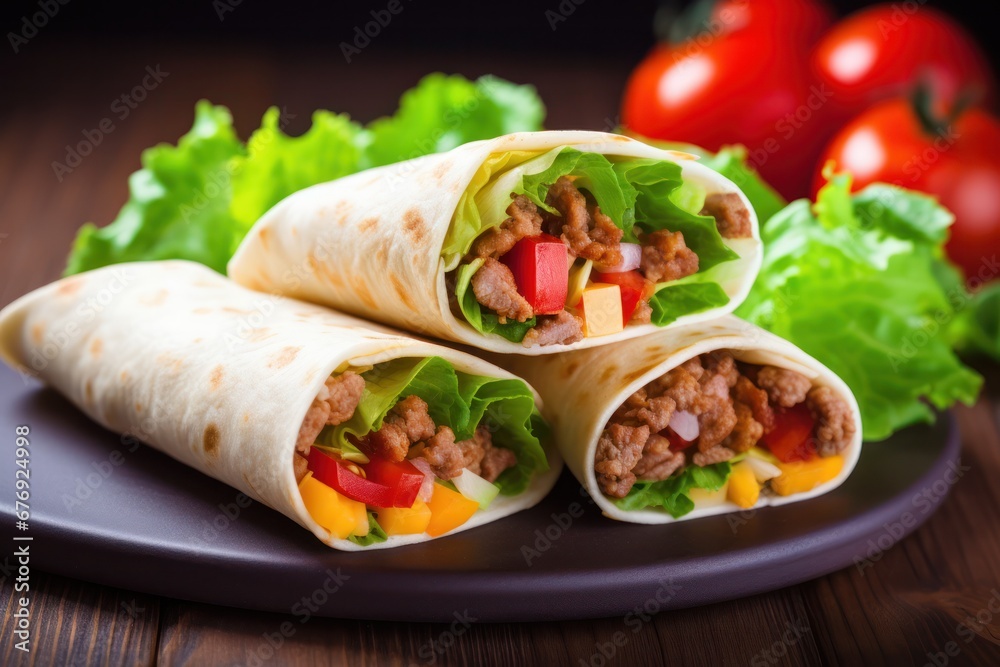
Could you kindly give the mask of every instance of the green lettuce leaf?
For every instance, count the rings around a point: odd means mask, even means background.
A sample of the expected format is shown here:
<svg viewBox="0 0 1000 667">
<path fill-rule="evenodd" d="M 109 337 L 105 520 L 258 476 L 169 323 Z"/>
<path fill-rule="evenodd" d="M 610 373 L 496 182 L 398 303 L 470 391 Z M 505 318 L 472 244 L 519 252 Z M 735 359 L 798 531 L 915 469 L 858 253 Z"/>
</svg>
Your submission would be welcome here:
<svg viewBox="0 0 1000 667">
<path fill-rule="evenodd" d="M 603 154 L 585 153 L 568 147 L 558 151 L 552 163 L 544 170 L 523 176 L 520 185 L 513 192 L 526 195 L 540 208 L 556 213 L 545 201 L 550 186 L 563 176 L 573 176 L 575 186 L 592 194 L 604 214 L 625 232 L 625 240 L 636 241 L 632 228 L 635 219 L 633 214 L 636 198 L 636 192 L 625 179 L 620 178 L 613 165 Z"/>
<path fill-rule="evenodd" d="M 761 226 L 774 215 L 783 209 L 787 203 L 759 174 L 749 162 L 746 147 L 739 145 L 725 146 L 716 154 L 694 145 L 678 142 L 666 142 L 654 140 L 632 133 L 628 133 L 641 141 L 666 150 L 682 151 L 698 156 L 701 163 L 726 177 L 738 186 L 748 198 L 757 214 Z"/>
<path fill-rule="evenodd" d="M 866 440 L 882 440 L 906 425 L 934 419 L 932 407 L 945 408 L 959 401 L 969 403 L 976 400 L 983 378 L 962 364 L 952 351 L 943 324 L 955 318 L 955 309 L 941 278 L 946 269 L 941 244 L 950 216 L 927 196 L 890 186 L 869 187 L 852 197 L 850 177 L 835 176 L 822 191 L 814 208 L 805 200 L 795 202 L 773 217 L 763 229 L 765 252 L 763 267 L 747 301 L 737 310 L 737 314 L 789 340 L 831 368 L 850 386 L 859 401 Z"/>
<path fill-rule="evenodd" d="M 378 522 L 376 517 L 370 509 L 367 513 L 369 524 L 369 531 L 367 535 L 361 537 L 353 535 L 349 536 L 348 540 L 361 546 L 368 546 L 386 541 L 388 536 Z"/>
<path fill-rule="evenodd" d="M 202 101 L 196 105 L 194 127 L 173 146 L 161 144 L 142 152 L 142 168 L 129 177 L 130 199 L 112 223 L 100 229 L 89 222 L 80 229 L 69 258 L 66 273 L 73 274 L 120 262 L 177 258 L 187 258 L 223 272 L 240 233 L 229 209 L 231 194 L 230 162 L 244 154 L 243 145 L 236 136 L 228 110 Z"/>
<path fill-rule="evenodd" d="M 730 298 L 718 283 L 681 280 L 666 284 L 655 292 L 648 302 L 652 310 L 651 322 L 658 326 L 665 326 L 684 316 L 701 312 L 726 305 Z"/>
<path fill-rule="evenodd" d="M 320 110 L 314 114 L 312 127 L 298 138 L 284 133 L 279 109 L 269 109 L 246 146 L 237 138 L 229 111 L 202 100 L 196 107 L 194 127 L 173 146 L 163 144 L 143 152 L 143 168 L 130 177 L 130 198 L 114 222 L 100 229 L 88 222 L 78 233 L 64 273 L 72 274 L 119 262 L 179 258 L 199 262 L 221 272 L 250 227 L 266 211 L 283 198 L 299 190 L 371 167 L 448 149 L 469 141 L 492 138 L 510 132 L 540 130 L 545 110 L 534 89 L 486 76 L 474 82 L 458 76 L 431 74 L 403 96 L 397 114 L 363 126 L 344 116 Z"/>
<path fill-rule="evenodd" d="M 695 250 L 699 258 L 699 272 L 706 271 L 722 263 L 740 258 L 737 253 L 725 245 L 714 218 L 686 210 L 676 203 L 674 195 L 679 192 L 684 182 L 681 175 L 681 167 L 674 163 L 645 159 L 621 161 L 613 167 L 621 180 L 635 191 L 635 220 L 646 232 L 664 229 L 682 232 L 687 246 Z M 693 185 L 688 183 L 685 198 L 704 201 L 704 193 L 692 193 Z"/>
<path fill-rule="evenodd" d="M 627 511 L 633 511 L 651 508 L 661 508 L 675 518 L 680 518 L 693 510 L 696 506 L 687 493 L 692 489 L 698 488 L 708 491 L 717 491 L 726 483 L 731 472 L 730 462 L 722 462 L 705 467 L 690 465 L 666 480 L 655 482 L 636 482 L 628 494 L 623 498 L 616 500 L 615 504 L 620 508 Z"/>
<path fill-rule="evenodd" d="M 380 428 L 387 413 L 402 397 L 417 395 L 427 402 L 430 414 L 436 424 L 451 427 L 458 441 L 471 438 L 478 426 L 485 425 L 494 436 L 494 444 L 512 450 L 517 456 L 517 465 L 503 473 L 496 482 L 504 495 L 516 495 L 524 490 L 535 472 L 546 470 L 548 465 L 539 437 L 546 437 L 545 426 L 534 404 L 534 398 L 528 386 L 521 380 L 484 377 L 456 371 L 450 363 L 439 357 L 398 359 L 380 364 L 361 374 L 367 385 L 352 419 L 339 425 L 324 428 L 317 440 L 317 447 L 342 451 L 352 447 L 346 436 L 362 437 Z"/>
<path fill-rule="evenodd" d="M 455 289 L 457 299 L 461 311 L 467 322 L 477 331 L 484 334 L 495 333 L 513 342 L 521 342 L 529 330 L 537 324 L 537 318 L 532 318 L 523 322 L 509 320 L 505 323 L 500 323 L 497 315 L 489 311 L 483 311 L 471 288 L 471 278 L 484 262 L 484 259 L 477 259 L 470 263 L 462 265 L 457 269 Z"/>
<path fill-rule="evenodd" d="M 326 182 L 354 173 L 359 170 L 362 159 L 361 145 L 366 132 L 347 116 L 318 110 L 313 116 L 311 129 L 299 137 L 290 137 L 281 130 L 284 123 L 278 108 L 274 107 L 267 110 L 263 118 L 261 127 L 254 131 L 247 143 L 247 155 L 236 159 L 233 166 L 231 212 L 244 234 L 269 209 L 290 194 L 315 184 Z"/>
<path fill-rule="evenodd" d="M 394 116 L 374 121 L 369 127 L 372 137 L 366 151 L 366 167 L 390 164 L 432 153 L 446 151 L 471 141 L 491 138 L 514 132 L 540 130 L 545 114 L 545 108 L 533 87 L 513 84 L 492 76 L 485 76 L 472 83 L 463 77 L 432 74 L 422 79 L 417 87 L 401 96 L 399 109 Z"/>
</svg>

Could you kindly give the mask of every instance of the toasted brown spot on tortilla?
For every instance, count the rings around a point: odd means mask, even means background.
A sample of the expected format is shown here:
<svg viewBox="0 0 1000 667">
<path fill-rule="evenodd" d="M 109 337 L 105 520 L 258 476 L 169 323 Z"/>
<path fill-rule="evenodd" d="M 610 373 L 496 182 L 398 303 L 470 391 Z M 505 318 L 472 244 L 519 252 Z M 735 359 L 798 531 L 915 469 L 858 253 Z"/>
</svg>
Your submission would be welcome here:
<svg viewBox="0 0 1000 667">
<path fill-rule="evenodd" d="M 123 370 L 120 374 L 120 379 L 122 382 L 126 382 L 129 378 L 129 374 L 127 371 Z"/>
<path fill-rule="evenodd" d="M 93 400 L 93 388 L 91 380 L 87 380 L 85 384 L 85 398 L 88 403 Z"/>
<path fill-rule="evenodd" d="M 376 250 L 375 256 L 378 262 L 384 264 L 387 260 L 387 250 L 385 245 L 380 245 Z"/>
<path fill-rule="evenodd" d="M 441 163 L 434 169 L 432 173 L 433 177 L 439 180 L 443 179 L 448 172 L 450 166 L 446 163 Z"/>
<path fill-rule="evenodd" d="M 169 292 L 165 289 L 161 289 L 151 294 L 145 294 L 139 298 L 139 302 L 144 305 L 154 307 L 163 304 L 167 298 Z"/>
<path fill-rule="evenodd" d="M 193 281 L 192 285 L 199 287 L 212 288 L 216 288 L 220 287 L 219 283 L 208 281 L 203 280 Z"/>
<path fill-rule="evenodd" d="M 183 360 L 173 356 L 168 353 L 162 353 L 156 357 L 156 364 L 168 367 L 175 371 L 179 371 L 183 366 Z"/>
<path fill-rule="evenodd" d="M 377 226 L 378 222 L 378 219 L 374 217 L 369 217 L 361 221 L 358 226 L 360 231 L 369 231 Z"/>
<path fill-rule="evenodd" d="M 652 366 L 645 367 L 640 367 L 629 373 L 623 378 L 625 384 L 630 384 L 644 375 L 650 370 L 651 370 Z"/>
<path fill-rule="evenodd" d="M 580 365 L 579 361 L 572 361 L 564 367 L 563 372 L 564 377 L 569 378 L 579 369 Z"/>
<path fill-rule="evenodd" d="M 192 311 L 193 313 L 198 314 L 207 314 L 212 312 L 212 309 L 208 308 L 197 308 Z"/>
<path fill-rule="evenodd" d="M 337 202 L 332 214 L 335 220 L 336 225 L 340 226 L 344 226 L 348 223 L 350 214 L 352 210 L 352 206 L 350 202 L 346 200 L 342 200 Z"/>
<path fill-rule="evenodd" d="M 368 306 L 372 308 L 377 308 L 377 303 L 367 286 L 366 281 L 361 277 L 356 275 L 351 277 L 350 282 L 357 296 Z"/>
<path fill-rule="evenodd" d="M 209 381 L 211 390 L 217 390 L 221 385 L 224 372 L 223 366 L 221 364 L 214 367 L 211 372 Z"/>
<path fill-rule="evenodd" d="M 260 240 L 261 246 L 266 250 L 268 246 L 268 232 L 267 228 L 261 228 L 261 229 L 258 235 Z"/>
<path fill-rule="evenodd" d="M 257 342 L 265 340 L 272 337 L 274 335 L 268 327 L 260 327 L 253 330 L 247 337 L 249 341 Z"/>
<path fill-rule="evenodd" d="M 90 354 L 95 358 L 99 358 L 102 352 L 103 348 L 103 343 L 102 339 L 98 338 L 94 338 L 91 342 L 89 349 Z"/>
<path fill-rule="evenodd" d="M 612 377 L 618 370 L 616 366 L 610 365 L 603 370 L 600 376 L 599 381 L 603 383 L 609 381 Z"/>
<path fill-rule="evenodd" d="M 293 226 L 290 227 L 290 232 L 293 237 L 297 237 L 298 235 L 297 227 Z"/>
<path fill-rule="evenodd" d="M 426 232 L 424 220 L 417 209 L 413 208 L 405 212 L 403 217 L 404 223 L 403 227 L 405 233 L 411 237 L 415 242 L 419 242 L 423 240 Z"/>
<path fill-rule="evenodd" d="M 252 311 L 225 306 L 220 309 L 225 312 L 242 315 L 247 315 L 252 313 Z"/>
<path fill-rule="evenodd" d="M 142 403 L 136 402 L 134 405 L 136 412 L 141 412 L 143 409 Z"/>
<path fill-rule="evenodd" d="M 243 417 L 243 421 L 245 422 L 249 422 L 251 417 L 249 413 L 244 413 Z"/>
<path fill-rule="evenodd" d="M 203 437 L 203 445 L 205 453 L 213 458 L 218 455 L 218 447 L 220 442 L 221 436 L 219 429 L 214 423 L 209 423 L 204 432 Z"/>
<path fill-rule="evenodd" d="M 192 340 L 192 343 L 196 344 L 202 342 L 203 338 L 201 337 L 197 337 Z"/>
<path fill-rule="evenodd" d="M 294 346 L 286 346 L 279 351 L 277 355 L 273 356 L 268 365 L 269 368 L 282 368 L 290 364 L 296 357 L 302 348 Z"/>
<path fill-rule="evenodd" d="M 395 274 L 389 273 L 390 282 L 391 282 L 398 296 L 405 306 L 412 310 L 416 310 L 416 307 L 410 296 L 409 292 L 403 284 Z"/>
<path fill-rule="evenodd" d="M 37 345 L 41 345 L 43 343 L 44 335 L 44 326 L 39 323 L 35 323 L 31 328 L 31 338 L 33 342 Z"/>
<path fill-rule="evenodd" d="M 78 292 L 83 285 L 83 279 L 80 277 L 74 277 L 64 280 L 57 290 L 57 293 L 62 296 L 70 296 Z"/>
</svg>

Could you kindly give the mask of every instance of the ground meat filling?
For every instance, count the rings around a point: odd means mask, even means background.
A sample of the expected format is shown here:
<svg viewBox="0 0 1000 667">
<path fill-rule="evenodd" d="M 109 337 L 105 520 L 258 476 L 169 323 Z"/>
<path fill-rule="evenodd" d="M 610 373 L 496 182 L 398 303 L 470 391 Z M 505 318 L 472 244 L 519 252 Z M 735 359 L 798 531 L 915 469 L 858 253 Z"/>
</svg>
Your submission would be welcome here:
<svg viewBox="0 0 1000 667">
<path fill-rule="evenodd" d="M 855 434 L 856 426 L 850 408 L 846 402 L 829 387 L 816 387 L 809 391 L 806 401 L 812 415 L 817 421 L 816 434 L 817 450 L 821 456 L 829 456 L 839 454 L 849 445 Z"/>
<path fill-rule="evenodd" d="M 633 393 L 614 413 L 598 442 L 594 468 L 599 486 L 606 495 L 615 498 L 625 497 L 637 481 L 660 481 L 668 478 L 686 465 L 707 466 L 728 460 L 758 444 L 762 437 L 775 427 L 777 413 L 805 403 L 816 421 L 815 438 L 818 454 L 823 457 L 839 454 L 849 445 L 855 434 L 856 424 L 848 403 L 830 387 L 814 387 L 808 378 L 791 370 L 740 363 L 726 349 L 704 354 L 687 361 Z M 699 429 L 696 441 L 684 446 L 672 447 L 667 428 L 678 412 L 696 417 Z"/>
<path fill-rule="evenodd" d="M 308 455 L 309 449 L 315 442 L 323 428 L 328 425 L 336 426 L 350 419 L 359 403 L 365 387 L 364 379 L 358 373 L 346 372 L 340 375 L 328 378 L 306 413 L 296 441 L 296 451 L 304 455 Z"/>
<path fill-rule="evenodd" d="M 485 258 L 489 257 L 498 258 L 509 251 L 523 238 L 541 234 L 543 220 L 534 203 L 524 195 L 512 195 L 513 201 L 506 210 L 509 217 L 498 227 L 492 229 L 478 239 L 474 244 L 472 250 L 472 256 Z"/>
<path fill-rule="evenodd" d="M 415 394 L 400 400 L 386 415 L 380 428 L 357 441 L 360 448 L 369 454 L 397 462 L 420 456 L 429 463 L 433 472 L 443 480 L 453 479 L 466 468 L 493 483 L 505 470 L 518 464 L 514 451 L 492 445 L 492 436 L 488 429 L 480 425 L 471 439 L 457 442 L 451 428 L 435 424 L 426 402 Z M 300 482 L 308 470 L 307 455 L 323 427 L 343 423 L 352 417 L 364 390 L 364 379 L 358 374 L 347 372 L 329 379 L 311 406 L 300 429 L 293 461 L 296 480 Z"/>
<path fill-rule="evenodd" d="M 545 346 L 557 344 L 570 344 L 583 340 L 583 324 L 581 319 L 564 310 L 554 315 L 548 316 L 539 316 L 537 325 L 529 330 L 522 341 L 523 347 Z"/>
<path fill-rule="evenodd" d="M 549 188 L 546 203 L 558 211 L 559 216 L 549 216 L 546 222 L 546 226 L 552 234 L 560 237 L 567 245 L 574 256 L 592 260 L 598 264 L 613 265 L 620 263 L 622 259 L 620 248 L 623 231 L 594 204 L 590 203 L 569 178 L 563 176 Z"/>
<path fill-rule="evenodd" d="M 714 217 L 720 233 L 724 238 L 748 238 L 752 236 L 752 225 L 749 211 L 738 194 L 734 193 L 718 193 L 707 196 L 701 215 L 708 215 Z"/>
<path fill-rule="evenodd" d="M 531 306 L 518 291 L 514 276 L 510 268 L 493 258 L 488 256 L 483 265 L 473 276 L 471 280 L 472 287 L 477 300 L 480 304 L 497 313 L 500 323 L 506 323 L 508 318 L 523 322 L 531 318 L 534 314 Z"/>
<path fill-rule="evenodd" d="M 660 230 L 646 236 L 642 250 L 641 268 L 646 278 L 655 283 L 672 281 L 697 273 L 699 266 L 699 257 L 687 247 L 682 233 Z"/>
</svg>

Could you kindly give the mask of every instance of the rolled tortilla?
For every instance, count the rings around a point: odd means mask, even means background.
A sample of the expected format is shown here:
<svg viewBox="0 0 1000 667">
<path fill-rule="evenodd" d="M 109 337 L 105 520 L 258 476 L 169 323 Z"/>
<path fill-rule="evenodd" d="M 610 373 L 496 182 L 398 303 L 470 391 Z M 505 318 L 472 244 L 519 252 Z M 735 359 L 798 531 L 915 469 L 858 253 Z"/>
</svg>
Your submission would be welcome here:
<svg viewBox="0 0 1000 667">
<path fill-rule="evenodd" d="M 308 407 L 335 370 L 362 369 L 392 359 L 437 356 L 449 361 L 456 370 L 489 377 L 512 378 L 511 374 L 473 356 L 392 332 L 316 306 L 246 290 L 201 265 L 180 260 L 116 265 L 66 278 L 22 297 L 0 313 L 0 354 L 6 363 L 55 387 L 96 422 L 113 431 L 133 434 L 153 447 L 283 513 L 336 549 L 349 550 L 393 547 L 431 539 L 425 535 L 390 536 L 385 542 L 365 547 L 335 537 L 312 519 L 300 496 L 293 467 L 296 439 Z M 562 466 L 557 451 L 545 444 L 550 469 L 535 475 L 525 492 L 515 496 L 498 496 L 487 509 L 476 512 L 458 531 L 482 525 L 536 504 L 552 488 Z"/>
<path fill-rule="evenodd" d="M 757 219 L 749 202 L 733 182 L 702 165 L 690 154 L 662 150 L 620 135 L 578 131 L 549 131 L 508 135 L 493 140 L 468 143 L 450 151 L 366 171 L 300 191 L 280 202 L 254 225 L 227 267 L 231 279 L 252 289 L 294 297 L 419 333 L 502 353 L 540 355 L 607 344 L 661 330 L 652 324 L 631 324 L 611 335 L 587 337 L 577 343 L 527 347 L 494 334 L 481 334 L 450 310 L 446 273 L 455 269 L 458 257 L 442 258 L 442 250 L 461 197 L 490 155 L 514 151 L 541 153 L 562 146 L 610 156 L 657 159 L 679 163 L 684 180 L 702 187 L 709 194 L 737 194 L 750 215 L 751 238 L 722 239 L 740 257 L 718 266 L 713 276 L 729 299 L 728 304 L 678 318 L 668 328 L 710 320 L 735 309 L 744 300 L 759 270 L 762 254 Z"/>
<path fill-rule="evenodd" d="M 854 435 L 843 453 L 844 465 L 836 477 L 806 492 L 787 496 L 761 494 L 756 507 L 791 503 L 825 494 L 843 483 L 857 464 L 861 449 L 862 431 L 858 405 L 851 391 L 841 379 L 822 364 L 790 343 L 734 316 L 727 316 L 714 321 L 657 333 L 643 338 L 607 346 L 535 359 L 489 355 L 510 370 L 525 378 L 539 391 L 545 402 L 545 413 L 567 465 L 593 498 L 606 516 L 623 521 L 650 524 L 660 524 L 743 510 L 729 501 L 702 507 L 696 499 L 693 511 L 678 519 L 659 509 L 623 510 L 600 490 L 594 467 L 598 441 L 615 410 L 637 390 L 688 360 L 707 352 L 730 350 L 738 360 L 796 371 L 811 380 L 814 386 L 829 386 L 848 403 L 854 420 Z"/>
</svg>

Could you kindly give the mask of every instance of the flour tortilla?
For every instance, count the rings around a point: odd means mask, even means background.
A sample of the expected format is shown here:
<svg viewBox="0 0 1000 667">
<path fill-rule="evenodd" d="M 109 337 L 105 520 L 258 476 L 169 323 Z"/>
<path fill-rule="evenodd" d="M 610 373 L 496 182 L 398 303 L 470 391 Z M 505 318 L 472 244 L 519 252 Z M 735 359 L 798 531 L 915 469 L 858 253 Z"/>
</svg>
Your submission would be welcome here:
<svg viewBox="0 0 1000 667">
<path fill-rule="evenodd" d="M 335 537 L 313 521 L 302 502 L 293 471 L 295 441 L 307 409 L 331 372 L 353 366 L 360 368 L 402 357 L 442 356 L 460 371 L 505 379 L 512 375 L 473 356 L 401 335 L 316 306 L 246 290 L 201 265 L 182 261 L 119 264 L 66 278 L 26 295 L 0 312 L 0 356 L 8 364 L 55 387 L 101 426 L 120 433 L 131 433 L 153 447 L 290 517 L 331 547 L 343 550 L 384 548 L 425 541 L 426 535 L 396 536 L 367 548 Z M 549 471 L 535 475 L 527 491 L 514 497 L 499 496 L 486 511 L 479 511 L 458 530 L 470 529 L 534 505 L 551 489 L 562 467 L 557 451 L 548 446 Z"/>
<path fill-rule="evenodd" d="M 744 510 L 729 502 L 718 506 L 698 507 L 678 520 L 658 510 L 625 511 L 619 508 L 600 491 L 594 471 L 594 458 L 599 438 L 615 410 L 635 391 L 691 358 L 707 352 L 728 348 L 739 360 L 794 370 L 811 379 L 815 385 L 828 385 L 847 401 L 853 413 L 856 426 L 855 437 L 842 454 L 846 463 L 836 478 L 808 492 L 789 496 L 761 495 L 757 507 L 797 502 L 827 493 L 843 483 L 857 464 L 861 448 L 862 431 L 859 410 L 853 394 L 843 381 L 825 366 L 790 343 L 734 316 L 727 316 L 714 321 L 653 334 L 643 338 L 576 352 L 533 359 L 489 355 L 492 359 L 524 378 L 538 390 L 545 402 L 545 413 L 567 465 L 607 516 L 618 520 L 646 524 L 660 524 Z"/>
<path fill-rule="evenodd" d="M 512 151 L 547 151 L 563 145 L 606 155 L 667 160 L 681 164 L 684 179 L 702 186 L 709 193 L 738 193 L 751 215 L 753 238 L 723 240 L 741 256 L 720 266 L 720 284 L 731 300 L 725 306 L 682 317 L 666 328 L 707 321 L 734 310 L 744 300 L 759 270 L 762 254 L 757 219 L 749 202 L 733 182 L 697 162 L 693 155 L 658 149 L 624 136 L 600 132 L 552 131 L 507 135 L 493 140 L 468 143 L 450 151 L 366 171 L 305 189 L 283 200 L 257 222 L 227 266 L 231 279 L 252 289 L 294 297 L 411 331 L 505 354 L 540 355 L 603 345 L 663 330 L 653 325 L 629 325 L 620 333 L 586 339 L 571 345 L 525 347 L 495 334 L 483 335 L 451 313 L 445 279 L 446 267 L 440 253 L 459 201 L 478 169 L 491 154 Z"/>
</svg>

